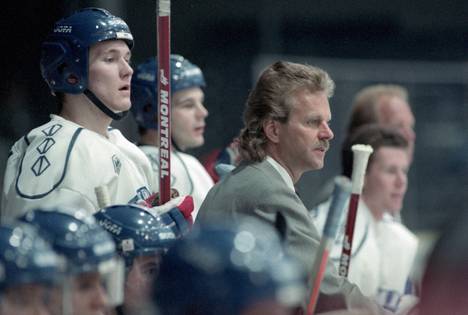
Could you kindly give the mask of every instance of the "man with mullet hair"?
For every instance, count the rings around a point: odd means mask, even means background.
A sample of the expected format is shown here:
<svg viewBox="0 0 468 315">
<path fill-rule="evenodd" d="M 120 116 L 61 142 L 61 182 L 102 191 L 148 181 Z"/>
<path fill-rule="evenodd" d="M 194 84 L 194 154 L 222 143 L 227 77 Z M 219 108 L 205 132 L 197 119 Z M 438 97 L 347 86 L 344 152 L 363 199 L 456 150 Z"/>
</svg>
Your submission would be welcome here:
<svg viewBox="0 0 468 315">
<path fill-rule="evenodd" d="M 219 219 L 236 222 L 246 217 L 255 217 L 276 227 L 282 236 L 286 253 L 298 259 L 308 271 L 309 289 L 311 285 L 313 265 L 317 255 L 320 241 L 320 236 L 310 217 L 306 208 L 296 193 L 294 186 L 306 171 L 317 170 L 323 167 L 325 154 L 334 135 L 329 126 L 331 116 L 329 100 L 334 90 L 334 83 L 326 72 L 316 67 L 289 62 L 279 61 L 268 67 L 261 75 L 247 100 L 244 115 L 244 126 L 239 137 L 239 148 L 242 161 L 238 167 L 228 174 L 210 190 L 200 209 L 198 223 Z M 363 309 L 367 312 L 379 314 L 385 312 L 362 295 L 358 288 L 337 275 L 336 269 L 329 263 L 321 289 L 322 294 L 316 311 L 325 311 L 342 308 L 353 309 Z M 308 300 L 304 300 L 303 307 L 307 306 Z"/>
</svg>

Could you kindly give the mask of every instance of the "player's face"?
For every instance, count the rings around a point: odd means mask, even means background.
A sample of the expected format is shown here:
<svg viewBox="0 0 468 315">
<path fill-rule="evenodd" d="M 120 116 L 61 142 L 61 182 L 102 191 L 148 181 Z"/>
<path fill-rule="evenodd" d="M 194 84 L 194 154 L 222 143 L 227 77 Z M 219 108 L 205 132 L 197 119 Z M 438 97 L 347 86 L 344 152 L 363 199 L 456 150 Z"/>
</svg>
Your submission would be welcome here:
<svg viewBox="0 0 468 315">
<path fill-rule="evenodd" d="M 312 93 L 302 90 L 297 93 L 294 104 L 293 103 L 287 123 L 277 123 L 278 127 L 278 143 L 279 157 L 282 163 L 292 175 L 294 180 L 298 180 L 303 172 L 322 168 L 324 164 L 324 158 L 329 146 L 329 142 L 334 136 L 334 135 L 328 124 L 331 118 L 330 108 L 327 95 L 323 92 Z"/>
<path fill-rule="evenodd" d="M 400 98 L 398 97 L 393 97 L 386 99 L 382 100 L 382 103 L 380 107 L 380 122 L 385 125 L 399 130 L 408 142 L 408 150 L 411 162 L 414 152 L 414 146 L 416 138 L 414 130 L 415 119 L 413 114 L 408 103 Z"/>
<path fill-rule="evenodd" d="M 199 87 L 194 87 L 178 91 L 172 95 L 172 136 L 177 145 L 183 150 L 198 147 L 204 144 L 204 140 L 205 119 L 208 115 L 208 110 L 203 106 L 204 98 L 204 93 Z"/>
<path fill-rule="evenodd" d="M 50 293 L 49 289 L 40 285 L 32 284 L 27 285 L 22 285 L 6 290 L 6 291 L 1 298 L 0 307 L 0 314 L 5 315 L 50 315 L 49 304 Z"/>
<path fill-rule="evenodd" d="M 74 315 L 103 315 L 108 305 L 108 296 L 102 283 L 100 274 L 96 272 L 92 272 L 88 273 L 84 273 L 77 276 L 72 280 L 72 304 Z"/>
<path fill-rule="evenodd" d="M 125 291 L 125 306 L 134 309 L 143 306 L 149 298 L 152 283 L 159 272 L 159 267 L 161 260 L 161 255 L 152 255 L 150 256 L 140 256 L 134 259 L 133 264 L 126 278 Z"/>
<path fill-rule="evenodd" d="M 128 110 L 131 106 L 130 97 L 130 84 L 133 71 L 129 64 L 131 55 L 129 48 L 125 42 L 121 40 L 110 40 L 98 43 L 92 46 L 89 53 L 89 88 L 107 107 L 116 112 L 120 112 Z"/>
<path fill-rule="evenodd" d="M 366 172 L 362 195 L 364 200 L 376 218 L 380 219 L 384 212 L 388 212 L 394 215 L 398 213 L 402 207 L 403 201 L 407 187 L 407 173 L 409 165 L 409 160 L 407 152 L 404 149 L 392 147 L 381 147 L 374 154 L 373 159 Z"/>
</svg>

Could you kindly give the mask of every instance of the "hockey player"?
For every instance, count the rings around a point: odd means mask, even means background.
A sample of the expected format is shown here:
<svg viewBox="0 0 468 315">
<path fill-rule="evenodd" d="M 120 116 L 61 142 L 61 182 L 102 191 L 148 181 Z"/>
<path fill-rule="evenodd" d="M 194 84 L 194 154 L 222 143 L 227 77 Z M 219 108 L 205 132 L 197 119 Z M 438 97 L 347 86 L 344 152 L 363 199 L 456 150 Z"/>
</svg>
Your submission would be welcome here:
<svg viewBox="0 0 468 315">
<path fill-rule="evenodd" d="M 56 210 L 35 209 L 26 213 L 20 220 L 36 227 L 43 238 L 51 243 L 54 250 L 66 260 L 66 278 L 62 298 L 65 302 L 64 313 L 76 315 L 103 315 L 108 308 L 122 303 L 123 295 L 124 264 L 121 258 L 117 255 L 114 242 L 110 235 L 96 223 L 93 217 L 82 211 L 67 212 Z"/>
<path fill-rule="evenodd" d="M 193 231 L 169 250 L 162 263 L 160 276 L 155 283 L 154 298 L 161 315 L 189 315 L 193 314 L 214 315 L 268 314 L 273 315 L 293 315 L 304 298 L 305 290 L 305 274 L 298 264 L 284 255 L 279 237 L 271 226 L 260 221 L 252 220 L 241 221 L 238 225 L 229 225 L 224 222 L 201 227 Z"/>
<path fill-rule="evenodd" d="M 171 73 L 172 113 L 171 111 L 172 131 L 171 175 L 171 187 L 175 188 L 181 195 L 189 195 L 193 197 L 195 210 L 193 214 L 194 220 L 199 208 L 208 191 L 213 185 L 213 181 L 201 164 L 196 158 L 183 151 L 201 146 L 204 142 L 205 119 L 209 111 L 203 106 L 205 81 L 202 70 L 180 55 L 170 55 Z M 158 134 L 157 117 L 157 97 L 155 93 L 157 66 L 155 58 L 150 58 L 136 68 L 132 81 L 132 111 L 138 125 L 140 137 L 139 146 L 149 158 L 155 173 L 159 168 L 159 151 L 157 147 Z"/>
<path fill-rule="evenodd" d="M 408 296 L 413 293 L 411 283 L 409 278 L 417 248 L 417 239 L 414 234 L 394 218 L 401 210 L 407 186 L 407 173 L 410 161 L 407 152 L 408 143 L 402 135 L 396 130 L 383 127 L 375 124 L 361 126 L 345 140 L 342 150 L 342 157 L 343 175 L 351 177 L 353 158 L 351 147 L 355 144 L 366 144 L 372 146 L 374 150 L 370 157 L 365 177 L 354 230 L 353 245 L 348 277 L 350 281 L 357 284 L 364 294 L 376 298 L 382 306 L 392 311 L 396 311 L 400 307 L 406 307 L 406 303 L 414 303 L 416 299 Z M 328 200 L 312 210 L 312 215 L 319 231 L 322 232 L 328 213 L 331 200 Z M 341 228 L 331 254 L 331 259 L 338 267 L 341 254 L 346 220 L 346 215 L 342 215 Z M 403 296 L 405 301 L 401 303 Z"/>
<path fill-rule="evenodd" d="M 61 277 L 61 266 L 59 257 L 46 242 L 37 233 L 34 229 L 26 225 L 16 225 L 6 225 L 0 226 L 0 314 L 5 315 L 47 315 L 52 314 L 51 309 L 51 299 L 53 285 L 59 284 Z"/>
<path fill-rule="evenodd" d="M 125 259 L 126 275 L 124 301 L 123 305 L 117 308 L 118 314 L 143 314 L 150 309 L 149 305 L 151 284 L 158 274 L 162 256 L 176 241 L 189 231 L 189 224 L 184 217 L 179 208 L 176 207 L 155 217 L 143 207 L 135 205 L 115 205 L 102 209 L 94 214 L 98 223 L 111 234 L 116 244 L 119 255 Z"/>
<path fill-rule="evenodd" d="M 109 127 L 113 120 L 122 118 L 130 107 L 130 83 L 133 71 L 129 64 L 133 45 L 133 37 L 126 23 L 121 19 L 100 8 L 85 8 L 56 22 L 53 30 L 43 43 L 40 63 L 42 75 L 59 104 L 58 115 L 52 115 L 49 122 L 33 130 L 14 144 L 6 167 L 2 205 L 2 219 L 9 219 L 19 216 L 27 210 L 37 207 L 57 207 L 62 206 L 83 209 L 92 214 L 99 209 L 94 187 L 107 186 L 112 204 L 135 202 L 145 198 L 158 189 L 150 164 L 146 156 L 117 130 Z"/>
</svg>

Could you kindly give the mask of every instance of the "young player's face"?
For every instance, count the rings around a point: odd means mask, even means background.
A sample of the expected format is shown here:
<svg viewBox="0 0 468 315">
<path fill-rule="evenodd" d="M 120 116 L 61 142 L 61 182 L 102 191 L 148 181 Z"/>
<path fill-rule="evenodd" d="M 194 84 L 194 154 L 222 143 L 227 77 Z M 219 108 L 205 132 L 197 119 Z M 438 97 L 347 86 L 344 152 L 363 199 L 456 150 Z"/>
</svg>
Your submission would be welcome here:
<svg viewBox="0 0 468 315">
<path fill-rule="evenodd" d="M 408 151 L 411 162 L 414 152 L 414 147 L 416 136 L 414 129 L 415 119 L 413 114 L 408 103 L 402 99 L 398 97 L 393 97 L 386 99 L 382 100 L 380 111 L 380 122 L 384 125 L 386 125 L 392 128 L 399 130 L 408 142 Z"/>
<path fill-rule="evenodd" d="M 409 158 L 407 153 L 404 149 L 392 147 L 381 147 L 374 154 L 373 159 L 366 172 L 362 195 L 364 200 L 374 215 L 378 220 L 386 211 L 394 215 L 398 213 L 402 207 L 403 201 L 407 187 L 407 173 L 409 165 Z"/>
<path fill-rule="evenodd" d="M 151 286 L 155 278 L 159 272 L 159 266 L 161 262 L 161 255 L 151 255 L 149 256 L 140 256 L 134 259 L 133 264 L 127 276 L 125 286 L 125 307 L 132 309 L 144 306 L 148 301 L 150 294 Z"/>
<path fill-rule="evenodd" d="M 128 110 L 131 106 L 130 97 L 130 84 L 133 71 L 129 64 L 131 55 L 129 48 L 125 42 L 121 40 L 110 40 L 98 43 L 92 46 L 89 53 L 89 88 L 107 107 L 116 112 L 120 112 Z"/>
<path fill-rule="evenodd" d="M 181 150 L 198 147 L 204 144 L 204 140 L 205 119 L 208 115 L 208 110 L 203 106 L 204 98 L 204 93 L 199 87 L 194 87 L 178 91 L 172 95 L 172 137 Z"/>
<path fill-rule="evenodd" d="M 49 309 L 49 303 L 50 293 L 49 288 L 35 284 L 30 284 L 28 285 L 22 285 L 6 290 L 0 300 L 0 314 L 5 315 L 48 315 L 52 314 Z"/>
<path fill-rule="evenodd" d="M 97 272 L 91 272 L 78 275 L 72 281 L 72 306 L 74 315 L 104 315 L 106 309 L 108 305 L 108 296 L 104 287 L 101 281 L 101 275 Z"/>
<path fill-rule="evenodd" d="M 277 145 L 282 163 L 288 170 L 296 181 L 303 172 L 322 168 L 324 164 L 324 158 L 329 146 L 329 142 L 334 135 L 328 124 L 331 118 L 331 114 L 327 95 L 323 92 L 311 93 L 302 89 L 296 95 L 296 99 L 291 109 L 288 121 L 285 123 L 277 123 L 278 129 L 278 141 Z"/>
</svg>

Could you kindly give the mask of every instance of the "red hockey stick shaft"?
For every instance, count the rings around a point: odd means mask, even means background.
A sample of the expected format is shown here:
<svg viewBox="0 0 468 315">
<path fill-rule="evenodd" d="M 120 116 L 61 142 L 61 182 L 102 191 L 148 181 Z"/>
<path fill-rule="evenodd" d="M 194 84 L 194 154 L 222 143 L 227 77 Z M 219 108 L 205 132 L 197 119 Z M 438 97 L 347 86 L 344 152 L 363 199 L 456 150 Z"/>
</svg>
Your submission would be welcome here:
<svg viewBox="0 0 468 315">
<path fill-rule="evenodd" d="M 159 138 L 159 186 L 160 204 L 164 204 L 170 200 L 171 172 L 171 165 L 170 161 L 171 153 L 171 84 L 170 61 L 170 0 L 157 0 L 157 40 L 158 84 L 157 88 L 159 115 L 158 114 Z"/>
<path fill-rule="evenodd" d="M 373 151 L 372 147 L 368 145 L 357 144 L 352 146 L 353 156 L 352 185 L 352 193 L 350 198 L 347 219 L 341 257 L 339 267 L 339 274 L 344 277 L 347 277 L 351 261 L 352 247 L 355 223 L 358 209 L 360 196 L 363 188 L 364 177 L 370 155 Z"/>
</svg>

